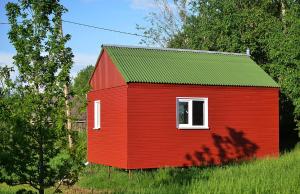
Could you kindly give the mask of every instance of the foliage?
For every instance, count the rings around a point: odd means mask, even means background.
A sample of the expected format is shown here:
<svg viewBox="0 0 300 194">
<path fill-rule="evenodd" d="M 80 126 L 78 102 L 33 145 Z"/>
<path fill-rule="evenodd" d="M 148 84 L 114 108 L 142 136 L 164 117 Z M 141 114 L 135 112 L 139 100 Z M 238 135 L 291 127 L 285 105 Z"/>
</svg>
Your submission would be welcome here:
<svg viewBox="0 0 300 194">
<path fill-rule="evenodd" d="M 0 175 L 6 175 L 4 174 L 5 172 L 3 168 L 2 170 L 2 160 L 7 157 L 9 153 L 5 152 L 6 146 L 9 142 L 10 140 L 10 135 L 8 130 L 3 130 L 7 127 L 8 127 L 6 122 L 3 121 L 7 120 L 11 120 L 12 118 L 12 113 L 10 109 L 12 103 L 13 97 L 9 97 L 11 96 L 12 88 L 12 82 L 10 78 L 10 76 L 12 69 L 11 69 L 6 66 L 4 67 L 0 67 Z M 1 182 L 1 178 L 0 176 L 0 180 Z"/>
<path fill-rule="evenodd" d="M 87 93 L 90 89 L 89 80 L 93 72 L 94 68 L 94 66 L 90 65 L 80 71 L 74 79 L 74 82 L 71 88 L 72 94 L 73 94 L 72 105 L 72 114 L 75 119 L 79 119 L 83 120 L 86 119 L 86 95 Z"/>
<path fill-rule="evenodd" d="M 80 162 L 77 162 L 82 164 L 87 161 L 87 131 L 78 131 L 74 137 L 75 137 L 74 139 L 76 143 L 76 151 L 74 153 L 77 155 L 73 158 L 75 158 Z"/>
<path fill-rule="evenodd" d="M 4 66 L 2 67 L 0 67 L 0 97 L 3 97 L 11 87 L 12 85 L 12 80 L 10 78 L 11 75 L 10 74 L 14 71 L 12 67 Z"/>
<path fill-rule="evenodd" d="M 71 49 L 65 46 L 71 35 L 62 36 L 61 29 L 61 18 L 63 13 L 67 11 L 57 0 L 45 1 L 36 1 L 20 0 L 15 3 L 7 3 L 6 8 L 8 18 L 11 28 L 8 34 L 11 42 L 16 50 L 16 54 L 13 58 L 14 64 L 18 71 L 12 92 L 5 97 L 4 108 L 0 109 L 1 128 L 0 173 L 0 182 L 5 182 L 10 185 L 27 184 L 36 189 L 41 193 L 44 193 L 44 189 L 53 185 L 60 180 L 68 178 L 73 179 L 77 173 L 73 167 L 72 150 L 66 149 L 68 133 L 65 128 L 66 123 L 64 87 L 69 81 L 69 74 L 72 63 L 73 55 Z"/>
<path fill-rule="evenodd" d="M 8 104 L 10 103 L 9 100 L 9 98 L 12 92 L 13 88 L 13 83 L 10 77 L 13 70 L 13 68 L 6 66 L 2 67 L 0 67 L 0 114 L 0 121 L 2 121 L 8 119 L 10 115 L 8 114 L 10 113 Z M 0 122 L 0 129 L 6 125 L 2 122 Z M 4 132 L 3 134 L 0 132 L 4 142 Z M 3 149 L 2 146 L 4 146 L 0 144 L 1 151 Z M 0 152 L 0 156 L 1 158 L 1 154 Z"/>
<path fill-rule="evenodd" d="M 149 25 L 147 27 L 139 25 L 135 25 L 137 29 L 143 32 L 143 34 L 148 38 L 142 38 L 140 43 L 148 45 L 158 45 L 163 47 L 166 46 L 169 41 L 172 37 L 180 32 L 183 24 L 185 24 L 188 13 L 188 0 L 175 0 L 171 1 L 165 0 L 152 0 L 156 11 L 150 12 L 145 18 L 145 19 Z"/>
<path fill-rule="evenodd" d="M 191 9 L 185 23 L 180 31 L 171 37 L 167 44 L 168 47 L 210 50 L 234 52 L 245 52 L 248 47 L 251 51 L 251 57 L 275 79 L 281 85 L 281 97 L 280 101 L 281 107 L 281 123 L 286 125 L 281 125 L 281 129 L 292 133 L 291 130 L 296 128 L 296 124 L 300 130 L 300 35 L 300 2 L 292 0 L 284 0 L 272 1 L 268 0 L 256 1 L 250 1 L 228 0 L 223 1 L 209 0 L 194 0 L 190 2 Z M 288 110 L 282 109 L 289 106 L 290 101 L 292 105 Z M 159 27 L 154 27 L 157 31 L 161 31 Z"/>
<path fill-rule="evenodd" d="M 85 96 L 85 95 L 89 90 L 90 88 L 89 83 L 89 79 L 90 79 L 92 74 L 94 70 L 94 66 L 90 65 L 80 71 L 74 79 L 74 83 L 72 87 L 72 90 L 75 95 Z"/>
<path fill-rule="evenodd" d="M 74 148 L 75 149 L 70 152 L 65 149 L 62 149 L 60 153 L 54 158 L 53 158 L 49 161 L 50 167 L 58 171 L 62 171 L 59 173 L 70 175 L 63 180 L 64 181 L 72 181 L 67 183 L 68 186 L 72 185 L 78 180 L 78 176 L 77 176 L 82 169 L 84 165 L 83 165 L 86 160 L 86 147 L 87 143 L 86 138 L 86 131 L 81 131 L 77 132 L 74 132 Z M 14 193 L 18 191 L 20 192 L 22 191 L 24 192 L 35 191 L 28 186 L 30 185 L 20 185 L 11 187 L 4 183 L 2 185 L 0 182 L 0 193 Z M 56 189 L 58 187 L 51 187 L 47 189 L 46 188 L 46 193 L 53 193 Z M 72 178 L 73 179 L 68 179 L 68 178 Z"/>
</svg>

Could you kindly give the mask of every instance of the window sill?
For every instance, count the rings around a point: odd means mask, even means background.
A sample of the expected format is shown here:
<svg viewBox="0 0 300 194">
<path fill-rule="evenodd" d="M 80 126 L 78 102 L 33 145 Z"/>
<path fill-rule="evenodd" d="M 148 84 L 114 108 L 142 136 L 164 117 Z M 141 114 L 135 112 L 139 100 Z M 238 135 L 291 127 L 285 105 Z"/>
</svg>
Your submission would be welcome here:
<svg viewBox="0 0 300 194">
<path fill-rule="evenodd" d="M 207 126 L 200 126 L 202 127 L 194 126 L 189 126 L 185 127 L 176 127 L 181 130 L 181 129 L 184 130 L 197 130 L 195 129 L 203 130 L 207 130 L 211 129 Z"/>
</svg>

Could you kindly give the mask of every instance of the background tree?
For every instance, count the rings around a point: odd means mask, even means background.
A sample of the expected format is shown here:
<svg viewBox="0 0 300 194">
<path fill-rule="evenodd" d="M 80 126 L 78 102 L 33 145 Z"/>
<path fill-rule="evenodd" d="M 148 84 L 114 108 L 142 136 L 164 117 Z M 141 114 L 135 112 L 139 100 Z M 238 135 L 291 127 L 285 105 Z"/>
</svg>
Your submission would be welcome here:
<svg viewBox="0 0 300 194">
<path fill-rule="evenodd" d="M 5 97 L 7 97 L 6 96 L 12 88 L 13 84 L 11 78 L 11 73 L 15 70 L 11 67 L 5 66 L 1 67 L 0 68 L 0 95 L 1 99 Z"/>
<path fill-rule="evenodd" d="M 71 92 L 72 96 L 71 101 L 71 108 L 72 106 L 71 113 L 73 122 L 73 129 L 77 131 L 73 131 L 73 136 L 75 144 L 75 152 L 74 158 L 76 158 L 77 162 L 77 164 L 86 161 L 86 143 L 87 145 L 86 138 L 87 115 L 86 108 L 87 104 L 86 99 L 86 95 L 90 88 L 89 84 L 89 80 L 93 72 L 95 66 L 89 65 L 78 73 L 74 79 L 73 83 L 71 87 Z"/>
<path fill-rule="evenodd" d="M 191 0 L 189 6 L 191 9 L 181 30 L 172 36 L 167 43 L 167 47 L 210 50 L 234 52 L 245 52 L 248 47 L 251 51 L 251 57 L 275 79 L 281 85 L 280 106 L 280 139 L 281 147 L 292 147 L 295 142 L 299 140 L 294 129 L 300 129 L 300 43 L 300 1 L 296 0 L 280 0 L 272 1 L 268 0 L 256 1 L 224 0 L 225 1 L 207 0 Z M 161 29 L 156 27 L 156 32 Z"/>
<path fill-rule="evenodd" d="M 89 65 L 78 73 L 74 79 L 73 86 L 72 84 L 71 91 L 73 96 L 72 103 L 72 113 L 73 119 L 78 120 L 86 120 L 86 95 L 90 88 L 89 84 L 89 80 L 94 70 L 94 66 L 90 65 Z"/>
<path fill-rule="evenodd" d="M 143 33 L 147 38 L 142 38 L 140 42 L 141 44 L 152 45 L 157 45 L 162 47 L 166 46 L 170 39 L 181 31 L 182 27 L 185 23 L 188 15 L 188 0 L 175 0 L 171 1 L 165 0 L 153 0 L 153 4 L 156 10 L 149 13 L 145 18 L 150 27 L 140 26 L 142 25 L 136 25 L 137 29 L 143 32 Z"/>
<path fill-rule="evenodd" d="M 11 102 L 11 98 L 10 97 L 12 93 L 12 82 L 10 78 L 10 75 L 13 70 L 13 69 L 6 66 L 2 67 L 0 67 L 0 139 L 0 161 L 7 156 L 8 153 L 4 152 L 5 148 L 5 146 L 9 140 L 9 135 L 8 130 L 4 130 L 7 126 L 6 127 L 7 122 L 2 122 L 6 120 L 11 120 L 12 114 L 11 116 L 11 112 L 9 109 L 9 105 Z M 4 172 L 0 169 L 0 173 Z"/>
<path fill-rule="evenodd" d="M 11 28 L 9 32 L 9 38 L 16 50 L 16 54 L 13 58 L 18 72 L 14 86 L 14 92 L 8 96 L 9 100 L 5 102 L 5 108 L 0 109 L 1 115 L 5 114 L 9 116 L 8 118 L 0 118 L 2 123 L 1 129 L 8 139 L 1 139 L 0 181 L 5 182 L 10 185 L 23 184 L 28 184 L 39 191 L 39 193 L 44 193 L 44 189 L 53 185 L 59 180 L 66 178 L 76 178 L 77 173 L 72 150 L 67 149 L 68 133 L 66 130 L 66 123 L 64 87 L 68 81 L 73 55 L 71 49 L 65 46 L 66 42 L 70 39 L 70 35 L 62 36 L 61 31 L 61 18 L 63 13 L 67 11 L 57 0 L 39 1 L 20 0 L 16 3 L 8 3 L 6 6 L 7 15 Z"/>
</svg>

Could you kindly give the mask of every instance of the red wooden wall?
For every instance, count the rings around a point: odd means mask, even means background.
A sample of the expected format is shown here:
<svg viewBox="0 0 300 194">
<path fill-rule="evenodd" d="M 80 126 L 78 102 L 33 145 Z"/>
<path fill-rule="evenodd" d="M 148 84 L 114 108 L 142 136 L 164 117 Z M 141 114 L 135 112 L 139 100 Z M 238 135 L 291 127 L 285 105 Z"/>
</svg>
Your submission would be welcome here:
<svg viewBox="0 0 300 194">
<path fill-rule="evenodd" d="M 127 168 L 127 86 L 123 78 L 108 56 L 105 50 L 101 55 L 98 61 L 92 78 L 90 81 L 93 90 L 88 93 L 88 104 L 87 108 L 88 116 L 88 161 L 92 163 L 102 164 L 122 168 Z M 94 125 L 94 106 L 93 104 L 95 100 L 101 100 L 101 129 L 97 130 L 93 129 Z"/>
<path fill-rule="evenodd" d="M 152 84 L 129 84 L 128 91 L 128 143 L 128 169 L 143 168 L 155 168 L 165 166 L 183 166 L 215 164 L 229 162 L 236 159 L 244 159 L 269 155 L 278 155 L 279 147 L 278 88 L 237 87 L 198 86 L 184 85 Z M 209 130 L 180 130 L 176 128 L 176 97 L 208 97 Z"/>
<path fill-rule="evenodd" d="M 127 168 L 127 100 L 127 86 L 121 86 L 119 87 L 95 91 L 88 94 L 88 162 L 123 168 Z M 101 100 L 101 129 L 93 129 L 94 122 L 93 113 L 94 109 L 93 102 L 96 100 Z"/>
<path fill-rule="evenodd" d="M 125 81 L 119 71 L 113 63 L 105 50 L 103 50 L 100 55 L 99 57 L 94 71 L 92 77 L 90 81 L 90 85 L 91 85 L 93 91 L 102 89 L 106 88 L 110 88 L 123 85 L 126 85 Z"/>
</svg>

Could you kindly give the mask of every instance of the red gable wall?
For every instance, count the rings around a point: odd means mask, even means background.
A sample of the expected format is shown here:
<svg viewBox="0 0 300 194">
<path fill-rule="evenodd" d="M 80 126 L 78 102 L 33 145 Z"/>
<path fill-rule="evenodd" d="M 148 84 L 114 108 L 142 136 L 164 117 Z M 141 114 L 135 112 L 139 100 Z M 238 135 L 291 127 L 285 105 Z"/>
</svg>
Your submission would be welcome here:
<svg viewBox="0 0 300 194">
<path fill-rule="evenodd" d="M 126 83 L 119 71 L 113 63 L 112 61 L 105 50 L 103 50 L 97 62 L 94 72 L 90 81 L 90 84 L 92 88 L 93 91 L 98 90 L 106 88 L 110 88 L 123 85 L 126 85 Z"/>
</svg>

